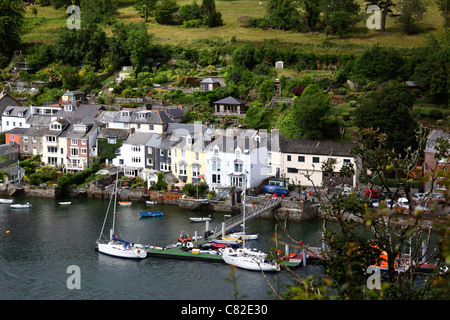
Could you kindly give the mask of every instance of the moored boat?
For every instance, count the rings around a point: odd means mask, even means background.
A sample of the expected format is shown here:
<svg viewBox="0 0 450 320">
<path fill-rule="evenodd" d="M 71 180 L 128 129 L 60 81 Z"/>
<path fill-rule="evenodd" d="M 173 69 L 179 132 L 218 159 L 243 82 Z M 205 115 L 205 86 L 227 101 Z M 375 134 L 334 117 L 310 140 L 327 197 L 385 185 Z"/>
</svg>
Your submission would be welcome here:
<svg viewBox="0 0 450 320">
<path fill-rule="evenodd" d="M 280 265 L 275 261 L 267 259 L 267 255 L 259 251 L 254 251 L 247 248 L 240 248 L 236 249 L 230 248 L 225 248 L 222 252 L 222 257 L 226 263 L 237 267 L 249 270 L 258 271 L 262 270 L 267 272 L 271 271 L 275 272 L 280 270 Z"/>
<path fill-rule="evenodd" d="M 116 180 L 114 201 L 113 222 L 112 228 L 110 230 L 110 238 L 108 242 L 104 242 L 101 240 L 103 233 L 103 228 L 105 225 L 106 219 L 108 215 L 109 205 L 105 216 L 105 221 L 102 228 L 97 244 L 98 251 L 105 254 L 117 257 L 123 258 L 144 259 L 147 255 L 147 251 L 143 249 L 144 246 L 120 239 L 115 234 L 115 226 L 116 208 L 117 192 L 118 174 L 117 172 Z M 111 196 L 110 205 L 113 198 Z"/>
<path fill-rule="evenodd" d="M 129 206 L 133 203 L 130 201 L 119 201 L 119 203 L 118 201 L 119 205 L 125 206 Z"/>
<path fill-rule="evenodd" d="M 189 219 L 193 222 L 202 222 L 211 221 L 213 220 L 210 214 L 208 217 L 190 217 Z"/>
<path fill-rule="evenodd" d="M 65 202 L 59 202 L 60 205 L 69 205 L 72 203 L 69 201 Z"/>
<path fill-rule="evenodd" d="M 155 205 L 158 203 L 155 201 L 146 200 L 146 204 L 149 205 Z"/>
<path fill-rule="evenodd" d="M 2 198 L 4 199 L 0 199 L 0 203 L 6 203 L 4 204 L 13 203 L 14 199 L 6 199 Z"/>
<path fill-rule="evenodd" d="M 163 212 L 162 211 L 158 211 L 152 212 L 144 211 L 146 212 L 139 212 L 139 215 L 142 217 L 158 217 L 163 216 Z"/>
<path fill-rule="evenodd" d="M 10 207 L 16 209 L 24 209 L 32 207 L 33 206 L 29 203 L 25 203 L 27 204 L 11 204 Z"/>
</svg>

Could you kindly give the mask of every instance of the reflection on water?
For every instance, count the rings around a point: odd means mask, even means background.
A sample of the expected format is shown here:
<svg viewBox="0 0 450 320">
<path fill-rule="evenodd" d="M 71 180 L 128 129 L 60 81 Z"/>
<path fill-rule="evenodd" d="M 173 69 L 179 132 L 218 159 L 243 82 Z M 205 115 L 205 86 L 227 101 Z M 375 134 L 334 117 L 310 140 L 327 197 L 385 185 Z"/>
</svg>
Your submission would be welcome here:
<svg viewBox="0 0 450 320">
<path fill-rule="evenodd" d="M 106 256 L 95 251 L 95 243 L 100 233 L 108 203 L 100 200 L 73 199 L 71 206 L 60 206 L 56 200 L 38 199 L 17 199 L 16 203 L 29 202 L 34 206 L 27 210 L 13 210 L 7 205 L 0 205 L 0 299 L 156 299 L 161 300 L 206 299 L 233 299 L 232 285 L 224 279 L 230 276 L 231 269 L 227 264 L 150 257 L 142 260 L 129 260 Z M 225 217 L 224 213 L 195 212 L 183 211 L 178 206 L 168 205 L 147 206 L 143 203 L 134 203 L 129 207 L 118 207 L 116 225 L 117 234 L 128 241 L 160 246 L 174 243 L 182 230 L 192 235 L 196 231 L 202 235 L 206 224 L 190 222 L 189 217 L 213 215 L 214 220 L 210 225 L 210 229 L 219 228 Z M 275 295 L 268 295 L 269 287 L 260 273 L 238 269 L 235 273 L 238 278 L 239 296 L 245 295 L 248 299 L 273 299 Z M 266 251 L 274 247 L 273 237 L 276 221 L 265 219 L 256 219 L 247 224 L 249 233 L 259 233 L 259 241 L 246 241 L 247 245 Z M 287 230 L 292 237 L 314 246 L 320 246 L 322 222 L 288 223 Z M 78 265 L 81 271 L 81 290 L 69 290 L 65 284 L 69 275 L 66 268 L 71 265 Z M 292 283 L 292 277 L 286 272 L 266 275 L 274 287 L 283 290 L 283 284 Z M 323 267 L 310 265 L 306 269 L 300 268 L 294 271 L 303 277 L 323 275 Z M 162 210 L 165 216 L 154 218 L 140 218 L 137 212 L 145 210 Z M 280 249 L 284 251 L 284 243 L 290 240 L 278 227 Z M 112 219 L 110 215 L 106 221 L 105 233 L 107 237 Z"/>
</svg>

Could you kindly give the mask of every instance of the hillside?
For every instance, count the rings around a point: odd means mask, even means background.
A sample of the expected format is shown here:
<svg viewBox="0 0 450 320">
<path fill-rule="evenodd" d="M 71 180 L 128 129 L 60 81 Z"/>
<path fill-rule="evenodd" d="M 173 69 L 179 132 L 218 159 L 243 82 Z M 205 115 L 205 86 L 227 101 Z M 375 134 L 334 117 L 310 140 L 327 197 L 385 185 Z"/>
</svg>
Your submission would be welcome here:
<svg viewBox="0 0 450 320">
<path fill-rule="evenodd" d="M 242 26 L 246 17 L 264 17 L 267 0 L 216 0 L 216 8 L 222 15 L 224 25 L 216 28 L 184 28 L 180 26 L 161 25 L 155 22 L 152 17 L 148 23 L 148 32 L 155 35 L 155 41 L 162 43 L 168 43 L 178 45 L 189 44 L 201 39 L 227 40 L 234 36 L 238 41 L 260 43 L 267 39 L 276 39 L 280 42 L 290 45 L 306 46 L 318 50 L 325 50 L 320 47 L 325 39 L 324 33 L 302 33 L 290 31 L 266 30 L 255 28 L 246 28 Z M 377 30 L 369 30 L 364 34 L 365 20 L 356 24 L 354 39 L 350 33 L 340 40 L 337 36 L 329 36 L 328 40 L 333 44 L 327 51 L 360 52 L 364 46 L 378 44 L 385 46 L 406 47 L 410 48 L 423 45 L 429 35 L 441 35 L 443 22 L 434 0 L 426 0 L 428 7 L 424 20 L 420 25 L 421 32 L 411 35 L 404 35 L 400 29 L 394 18 L 388 17 L 386 24 L 387 33 L 382 34 Z M 55 29 L 66 26 L 66 14 L 64 9 L 55 10 L 51 7 L 42 7 L 37 5 L 38 13 L 34 16 L 31 5 L 27 7 L 28 28 L 23 36 L 24 43 L 51 43 L 55 38 Z M 143 21 L 133 7 L 134 0 L 119 0 L 117 20 L 127 22 L 139 22 Z M 179 0 L 178 5 L 191 4 L 192 0 Z M 361 12 L 365 11 L 364 1 L 359 1 L 361 5 Z M 110 27 L 106 26 L 105 30 L 110 31 Z"/>
</svg>

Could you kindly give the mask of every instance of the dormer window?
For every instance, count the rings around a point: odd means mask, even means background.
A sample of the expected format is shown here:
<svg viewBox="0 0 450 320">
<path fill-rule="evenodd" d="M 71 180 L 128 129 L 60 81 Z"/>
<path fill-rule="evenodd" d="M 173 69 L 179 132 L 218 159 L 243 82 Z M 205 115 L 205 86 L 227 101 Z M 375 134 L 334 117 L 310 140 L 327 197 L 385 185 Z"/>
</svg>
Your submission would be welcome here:
<svg viewBox="0 0 450 320">
<path fill-rule="evenodd" d="M 61 124 L 57 123 L 53 124 L 51 124 L 50 127 L 51 130 L 61 130 Z"/>
<path fill-rule="evenodd" d="M 23 117 L 24 113 L 23 115 L 23 112 L 18 112 L 18 116 L 21 117 Z"/>
<path fill-rule="evenodd" d="M 187 136 L 186 139 L 186 144 L 188 145 L 192 145 L 192 138 L 189 136 Z"/>
<path fill-rule="evenodd" d="M 148 115 L 148 113 L 142 112 L 138 114 L 138 119 L 146 119 Z"/>
<path fill-rule="evenodd" d="M 129 117 L 130 115 L 129 111 L 122 111 L 121 114 L 122 117 Z"/>
<path fill-rule="evenodd" d="M 64 110 L 67 111 L 73 111 L 73 106 L 70 104 L 68 104 L 64 106 Z"/>
<path fill-rule="evenodd" d="M 6 110 L 2 113 L 4 114 L 2 115 L 9 116 L 10 112 L 10 110 Z"/>
<path fill-rule="evenodd" d="M 85 124 L 74 124 L 73 127 L 74 127 L 74 131 L 82 132 L 86 132 L 87 128 Z"/>
</svg>

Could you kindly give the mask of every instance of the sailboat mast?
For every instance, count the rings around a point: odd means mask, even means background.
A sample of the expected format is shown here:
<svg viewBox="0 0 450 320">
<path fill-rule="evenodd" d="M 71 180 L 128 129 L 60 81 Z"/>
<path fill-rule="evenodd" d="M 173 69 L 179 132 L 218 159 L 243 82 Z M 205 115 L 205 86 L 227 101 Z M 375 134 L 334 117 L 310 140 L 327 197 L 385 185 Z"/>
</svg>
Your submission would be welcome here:
<svg viewBox="0 0 450 320">
<path fill-rule="evenodd" d="M 243 248 L 245 248 L 245 223 L 246 219 L 245 215 L 246 207 L 246 187 L 247 181 L 246 177 L 247 171 L 245 171 L 244 174 L 244 188 L 243 205 Z"/>
<path fill-rule="evenodd" d="M 115 194 L 114 203 L 113 216 L 113 220 L 112 231 L 110 234 L 110 241 L 112 241 L 112 238 L 115 230 L 115 226 L 116 210 L 117 201 L 118 183 L 118 171 L 120 170 L 117 170 L 116 173 Z"/>
</svg>

